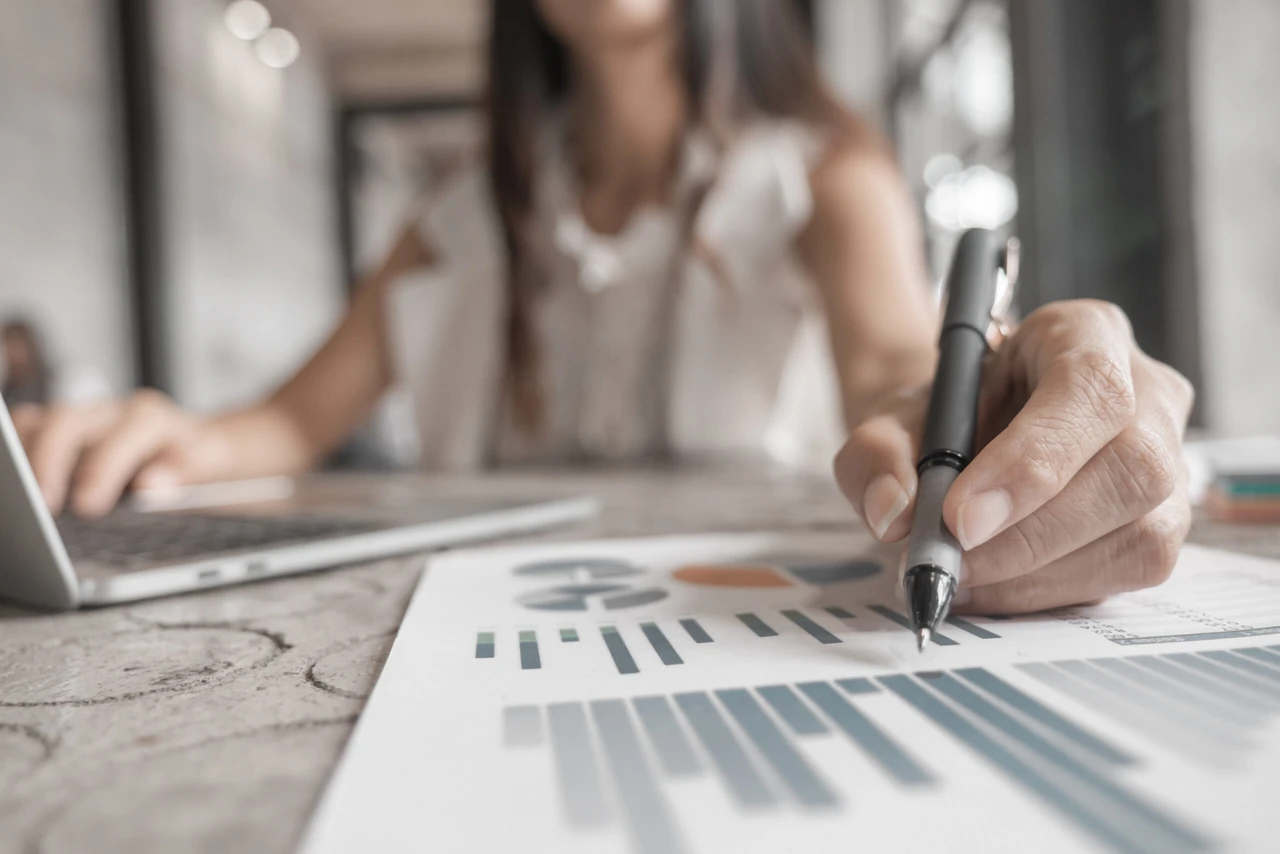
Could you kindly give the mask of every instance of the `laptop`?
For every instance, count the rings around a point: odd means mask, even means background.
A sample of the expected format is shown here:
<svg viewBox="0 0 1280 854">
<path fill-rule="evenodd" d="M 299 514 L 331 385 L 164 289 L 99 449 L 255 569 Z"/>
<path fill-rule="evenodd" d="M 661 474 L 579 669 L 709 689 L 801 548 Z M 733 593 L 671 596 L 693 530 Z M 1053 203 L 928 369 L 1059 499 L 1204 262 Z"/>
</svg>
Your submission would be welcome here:
<svg viewBox="0 0 1280 854">
<path fill-rule="evenodd" d="M 101 519 L 87 520 L 67 515 L 55 520 L 48 511 L 4 403 L 0 404 L 0 598 L 48 609 L 64 610 L 121 603 L 223 586 L 541 530 L 590 517 L 599 511 L 597 502 L 591 497 L 439 500 L 421 480 L 318 476 L 295 481 L 285 478 L 221 488 L 223 495 L 242 493 L 243 503 L 199 507 L 200 501 L 162 500 L 147 508 L 134 500 Z"/>
</svg>

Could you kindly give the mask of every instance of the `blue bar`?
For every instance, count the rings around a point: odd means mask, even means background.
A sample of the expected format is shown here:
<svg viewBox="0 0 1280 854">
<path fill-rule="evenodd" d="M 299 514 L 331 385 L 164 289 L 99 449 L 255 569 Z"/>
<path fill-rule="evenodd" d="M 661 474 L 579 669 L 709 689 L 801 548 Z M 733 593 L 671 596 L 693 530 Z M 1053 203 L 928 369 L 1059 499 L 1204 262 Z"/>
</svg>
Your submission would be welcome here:
<svg viewBox="0 0 1280 854">
<path fill-rule="evenodd" d="M 981 639 L 999 639 L 1001 636 L 960 617 L 948 616 L 946 622 L 959 629 Z"/>
<path fill-rule="evenodd" d="M 934 782 L 933 778 L 909 755 L 871 721 L 853 706 L 830 685 L 822 682 L 812 682 L 798 685 L 799 689 L 813 701 L 837 726 L 890 775 L 903 784 L 912 786 L 927 785 Z"/>
<path fill-rule="evenodd" d="M 870 605 L 870 609 L 895 623 L 909 631 L 911 630 L 910 622 L 907 617 L 883 605 Z M 936 632 L 932 634 L 932 642 L 941 646 L 957 645 L 957 642 L 950 638 Z"/>
<path fill-rule="evenodd" d="M 787 724 L 795 734 L 803 736 L 827 733 L 829 729 L 825 723 L 805 705 L 803 701 L 790 687 L 783 685 L 762 686 L 756 689 L 761 696 Z"/>
<path fill-rule="evenodd" d="M 628 647 L 615 626 L 602 626 L 601 632 L 617 669 L 619 673 L 624 675 L 638 673 L 639 669 L 629 651 Z"/>
<path fill-rule="evenodd" d="M 1233 650 L 1235 654 L 1247 656 L 1273 668 L 1280 668 L 1280 657 L 1268 650 L 1261 648 L 1250 648 Z"/>
<path fill-rule="evenodd" d="M 837 684 L 848 693 L 855 695 L 860 694 L 875 693 L 879 691 L 878 687 L 868 679 L 862 678 L 852 678 L 836 680 Z"/>
<path fill-rule="evenodd" d="M 538 706 L 527 705 L 523 706 L 504 707 L 503 714 L 504 745 L 508 747 L 527 747 L 540 745 L 543 738 L 541 710 Z"/>
<path fill-rule="evenodd" d="M 756 809 L 774 805 L 776 800 L 740 743 L 707 694 L 696 692 L 675 695 L 674 700 L 695 732 L 738 804 L 745 808 Z"/>
<path fill-rule="evenodd" d="M 1126 854 L 1150 854 L 1151 849 L 1139 840 L 1135 842 L 1120 834 L 1103 821 L 1087 806 L 1043 776 L 1037 770 L 951 709 L 907 676 L 891 676 L 878 678 L 881 685 L 899 696 L 960 742 L 1036 796 L 1046 805 L 1062 814 L 1082 830 L 1096 838 L 1114 850 Z"/>
<path fill-rule="evenodd" d="M 698 621 L 692 618 L 680 619 L 680 624 L 686 631 L 694 642 L 700 644 L 713 642 L 712 638 L 703 628 Z"/>
<path fill-rule="evenodd" d="M 1269 701 L 1274 699 L 1264 684 L 1229 666 L 1219 666 L 1212 661 L 1189 653 L 1183 653 L 1168 656 L 1169 660 L 1193 669 L 1221 681 L 1225 681 L 1242 690 L 1249 692 L 1259 701 L 1270 705 Z"/>
<path fill-rule="evenodd" d="M 1223 651 L 1199 653 L 1203 656 L 1256 678 L 1269 696 L 1280 698 L 1280 687 L 1275 680 L 1275 674 L 1273 670 L 1252 660 Z"/>
<path fill-rule="evenodd" d="M 541 665 L 538 645 L 535 631 L 519 631 L 521 663 L 522 669 L 540 669 Z"/>
<path fill-rule="evenodd" d="M 1079 747 L 1108 763 L 1118 765 L 1133 765 L 1136 760 L 1130 755 L 1118 749 L 1077 725 L 1032 697 L 987 670 L 979 668 L 965 668 L 957 671 L 957 675 Z"/>
<path fill-rule="evenodd" d="M 758 751 L 773 768 L 800 804 L 810 807 L 832 807 L 840 802 L 834 793 L 776 725 L 750 693 L 743 689 L 716 690 L 716 696 L 755 745 Z"/>
<path fill-rule="evenodd" d="M 703 767 L 667 699 L 661 695 L 633 698 L 632 703 L 648 735 L 664 771 L 673 777 L 686 777 L 696 775 L 702 771 Z"/>
<path fill-rule="evenodd" d="M 669 640 L 657 625 L 651 622 L 640 623 L 642 631 L 651 644 L 664 665 L 675 665 L 684 664 L 683 660 L 671 644 Z"/>
<path fill-rule="evenodd" d="M 583 706 L 579 703 L 560 703 L 547 706 L 553 758 L 567 820 L 570 824 L 580 827 L 597 826 L 608 822 L 608 811 L 604 797 L 604 791 Z"/>
<path fill-rule="evenodd" d="M 821 643 L 827 644 L 842 643 L 841 639 L 798 610 L 789 609 L 780 611 L 787 618 Z"/>
<path fill-rule="evenodd" d="M 646 759 L 633 723 L 623 700 L 614 699 L 591 702 L 591 712 L 604 747 L 604 753 L 625 813 L 635 850 L 641 854 L 679 854 L 687 850 L 668 806 L 659 789 Z"/>
<path fill-rule="evenodd" d="M 1223 703 L 1215 694 L 1207 694 L 1188 687 L 1183 683 L 1169 680 L 1154 671 L 1130 663 L 1123 659 L 1095 659 L 1094 664 L 1112 673 L 1120 678 L 1133 680 L 1177 703 L 1194 708 L 1209 718 L 1207 725 L 1212 726 L 1221 721 L 1233 721 L 1238 724 L 1244 723 L 1245 719 L 1241 717 L 1241 710 L 1228 703 Z"/>
<path fill-rule="evenodd" d="M 1200 851 L 1210 847 L 1205 839 L 1179 825 L 1173 820 L 1110 781 L 1016 719 L 949 675 L 942 674 L 923 683 L 954 701 L 988 724 L 1004 736 L 1022 744 L 1046 761 L 1072 776 L 1080 783 L 1094 790 L 1095 797 L 1120 807 L 1133 818 L 1139 819 L 1138 826 L 1126 828 L 1135 839 L 1150 840 L 1153 832 L 1164 835 L 1163 844 L 1152 847 L 1161 851 L 1175 850 L 1172 846 Z"/>
<path fill-rule="evenodd" d="M 752 613 L 739 613 L 736 616 L 759 637 L 769 637 L 776 636 L 779 634 L 756 615 Z"/>
<path fill-rule="evenodd" d="M 1220 698 L 1233 707 L 1243 710 L 1252 710 L 1257 708 L 1258 695 L 1237 686 L 1228 680 L 1219 679 L 1198 670 L 1180 666 L 1162 656 L 1146 655 L 1128 659 L 1135 665 L 1161 674 L 1168 678 L 1193 687 L 1198 690 Z"/>
</svg>

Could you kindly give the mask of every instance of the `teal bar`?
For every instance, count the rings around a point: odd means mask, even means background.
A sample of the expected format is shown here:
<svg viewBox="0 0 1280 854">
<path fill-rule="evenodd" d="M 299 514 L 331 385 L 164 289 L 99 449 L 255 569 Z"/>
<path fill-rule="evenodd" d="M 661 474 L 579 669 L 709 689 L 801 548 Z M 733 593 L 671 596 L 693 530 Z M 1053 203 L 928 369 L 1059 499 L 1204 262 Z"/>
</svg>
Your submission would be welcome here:
<svg viewBox="0 0 1280 854">
<path fill-rule="evenodd" d="M 837 796 L 771 719 L 751 694 L 746 689 L 717 690 L 716 696 L 755 745 L 758 751 L 771 766 L 798 802 L 804 806 L 820 808 L 836 806 L 839 802 Z"/>
<path fill-rule="evenodd" d="M 495 655 L 494 632 L 478 632 L 477 637 L 475 657 L 479 659 L 483 658 L 488 659 L 493 659 Z"/>
<path fill-rule="evenodd" d="M 713 642 L 712 638 L 704 629 L 698 621 L 692 618 L 680 619 L 680 624 L 686 631 L 694 642 L 700 644 Z"/>
<path fill-rule="evenodd" d="M 765 623 L 764 621 L 755 614 L 751 613 L 739 613 L 736 616 L 759 637 L 770 637 L 777 636 L 778 632 Z"/>
<path fill-rule="evenodd" d="M 1002 636 L 962 618 L 953 616 L 948 616 L 946 622 L 953 626 L 974 636 L 981 639 L 998 639 Z"/>
<path fill-rule="evenodd" d="M 603 746 L 603 751 L 625 814 L 626 821 L 633 843 L 633 850 L 639 854 L 681 854 L 688 850 L 669 807 L 660 790 L 646 758 L 634 725 L 623 700 L 613 699 L 592 702 L 589 707 Z"/>
<path fill-rule="evenodd" d="M 676 694 L 674 700 L 699 739 L 737 803 L 746 809 L 757 809 L 774 805 L 777 801 L 748 755 L 708 695 L 701 692 Z"/>
<path fill-rule="evenodd" d="M 601 633 L 617 669 L 620 674 L 625 675 L 638 673 L 639 669 L 624 640 L 618 632 L 617 628 L 613 626 L 602 626 Z"/>
<path fill-rule="evenodd" d="M 785 685 L 762 686 L 755 689 L 792 730 L 797 735 L 815 735 L 829 732 L 829 728 L 804 702 L 792 689 Z"/>
<path fill-rule="evenodd" d="M 669 640 L 657 625 L 651 622 L 641 623 L 641 629 L 664 665 L 675 665 L 684 664 L 683 660 L 673 647 Z"/>
<path fill-rule="evenodd" d="M 875 693 L 879 691 L 878 687 L 868 679 L 864 678 L 851 678 L 836 680 L 836 684 L 848 693 L 852 695 Z"/>
<path fill-rule="evenodd" d="M 1136 759 L 1077 725 L 1042 703 L 989 671 L 978 668 L 967 668 L 956 671 L 958 676 L 1072 743 L 1108 763 L 1116 765 L 1133 765 Z"/>
<path fill-rule="evenodd" d="M 562 642 L 577 642 L 580 640 L 576 629 L 570 628 L 562 628 L 560 631 L 560 637 Z"/>
<path fill-rule="evenodd" d="M 519 636 L 520 642 L 521 668 L 527 670 L 541 668 L 540 655 L 535 631 L 520 631 Z"/>
<path fill-rule="evenodd" d="M 664 771 L 674 777 L 684 777 L 697 775 L 703 770 L 703 766 L 666 697 L 659 696 L 633 698 L 632 704 L 652 744 Z"/>
<path fill-rule="evenodd" d="M 932 776 L 875 724 L 852 705 L 829 684 L 821 682 L 801 683 L 797 687 L 813 702 L 861 749 L 894 778 L 905 785 L 914 786 L 928 785 L 934 782 Z"/>
<path fill-rule="evenodd" d="M 855 619 L 855 615 L 843 607 L 837 606 L 829 606 L 824 609 L 830 614 L 838 619 L 848 622 Z"/>
<path fill-rule="evenodd" d="M 907 630 L 911 630 L 910 622 L 906 616 L 882 605 L 870 605 L 870 609 Z M 932 635 L 932 642 L 941 646 L 957 645 L 956 641 L 935 631 Z"/>
<path fill-rule="evenodd" d="M 792 609 L 780 611 L 784 616 L 819 642 L 823 644 L 842 643 L 841 639 L 800 611 Z"/>
</svg>

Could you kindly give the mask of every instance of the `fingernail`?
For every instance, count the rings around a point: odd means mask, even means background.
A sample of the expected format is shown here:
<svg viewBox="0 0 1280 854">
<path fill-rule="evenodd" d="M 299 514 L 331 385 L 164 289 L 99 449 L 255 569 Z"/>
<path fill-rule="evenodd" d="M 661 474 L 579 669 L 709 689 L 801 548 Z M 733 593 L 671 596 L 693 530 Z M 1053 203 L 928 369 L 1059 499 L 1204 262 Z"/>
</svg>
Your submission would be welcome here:
<svg viewBox="0 0 1280 854">
<path fill-rule="evenodd" d="M 1002 489 L 994 489 L 970 497 L 959 508 L 957 519 L 958 525 L 957 537 L 965 550 L 973 549 L 990 539 L 1008 520 L 1012 512 L 1012 504 L 1007 492 Z"/>
<path fill-rule="evenodd" d="M 877 539 L 882 539 L 889 526 L 899 517 L 909 502 L 908 495 L 894 475 L 885 473 L 872 480 L 864 495 L 864 512 L 866 520 Z"/>
</svg>

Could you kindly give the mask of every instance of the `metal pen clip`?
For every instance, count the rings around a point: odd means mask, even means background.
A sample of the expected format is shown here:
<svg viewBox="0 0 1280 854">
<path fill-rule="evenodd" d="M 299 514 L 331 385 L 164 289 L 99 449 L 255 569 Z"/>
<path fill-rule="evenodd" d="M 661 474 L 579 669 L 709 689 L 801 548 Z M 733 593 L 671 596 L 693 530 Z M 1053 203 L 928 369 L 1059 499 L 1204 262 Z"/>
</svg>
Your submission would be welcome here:
<svg viewBox="0 0 1280 854">
<path fill-rule="evenodd" d="M 1017 325 L 1017 318 L 1013 310 L 1017 287 L 1020 257 L 1020 243 L 1016 237 L 1010 237 L 1000 255 L 1000 261 L 996 273 L 996 293 L 986 337 L 989 348 L 994 351 L 1012 335 Z"/>
</svg>

